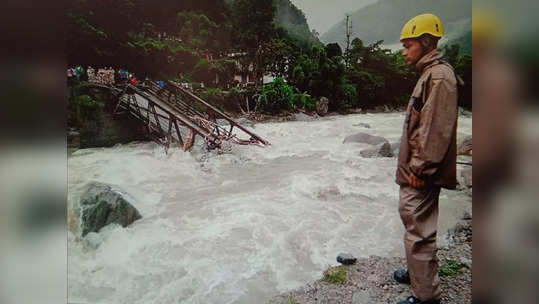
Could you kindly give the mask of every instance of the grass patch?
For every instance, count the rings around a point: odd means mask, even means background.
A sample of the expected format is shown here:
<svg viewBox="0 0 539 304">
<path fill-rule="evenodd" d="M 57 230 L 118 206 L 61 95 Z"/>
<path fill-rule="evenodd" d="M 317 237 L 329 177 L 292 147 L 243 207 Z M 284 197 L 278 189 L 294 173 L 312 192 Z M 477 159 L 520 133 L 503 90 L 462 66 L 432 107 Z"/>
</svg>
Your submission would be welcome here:
<svg viewBox="0 0 539 304">
<path fill-rule="evenodd" d="M 335 268 L 331 268 L 327 269 L 324 273 L 323 281 L 333 284 L 345 284 L 347 280 L 347 270 L 342 267 L 339 267 Z"/>
<path fill-rule="evenodd" d="M 439 271 L 439 275 L 442 277 L 450 277 L 458 275 L 462 266 L 459 262 L 452 260 L 446 260 L 446 262 L 440 267 Z"/>
<path fill-rule="evenodd" d="M 290 295 L 291 296 L 288 296 L 286 303 L 289 304 L 298 304 L 294 296 Z"/>
</svg>

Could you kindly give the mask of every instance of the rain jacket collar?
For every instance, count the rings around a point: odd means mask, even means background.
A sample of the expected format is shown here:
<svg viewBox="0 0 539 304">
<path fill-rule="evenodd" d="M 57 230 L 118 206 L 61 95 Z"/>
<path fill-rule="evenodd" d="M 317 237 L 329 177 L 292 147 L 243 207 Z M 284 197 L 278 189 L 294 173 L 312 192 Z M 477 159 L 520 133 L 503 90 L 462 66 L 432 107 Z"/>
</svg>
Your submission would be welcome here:
<svg viewBox="0 0 539 304">
<path fill-rule="evenodd" d="M 442 54 L 441 53 L 438 49 L 435 49 L 425 55 L 417 62 L 415 67 L 419 72 L 423 72 L 423 70 L 432 65 L 438 63 L 438 61 L 442 58 Z"/>
</svg>

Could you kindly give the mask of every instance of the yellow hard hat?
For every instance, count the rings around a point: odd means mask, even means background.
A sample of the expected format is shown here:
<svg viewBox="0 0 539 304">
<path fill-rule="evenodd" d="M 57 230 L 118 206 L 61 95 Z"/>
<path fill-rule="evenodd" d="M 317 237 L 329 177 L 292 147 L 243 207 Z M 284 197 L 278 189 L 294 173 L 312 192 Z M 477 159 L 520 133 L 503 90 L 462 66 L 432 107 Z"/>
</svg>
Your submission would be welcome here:
<svg viewBox="0 0 539 304">
<path fill-rule="evenodd" d="M 435 37 L 441 38 L 444 34 L 444 29 L 441 21 L 436 15 L 432 14 L 421 14 L 409 20 L 404 26 L 402 30 L 400 40 L 419 37 L 424 34 L 429 34 Z"/>
</svg>

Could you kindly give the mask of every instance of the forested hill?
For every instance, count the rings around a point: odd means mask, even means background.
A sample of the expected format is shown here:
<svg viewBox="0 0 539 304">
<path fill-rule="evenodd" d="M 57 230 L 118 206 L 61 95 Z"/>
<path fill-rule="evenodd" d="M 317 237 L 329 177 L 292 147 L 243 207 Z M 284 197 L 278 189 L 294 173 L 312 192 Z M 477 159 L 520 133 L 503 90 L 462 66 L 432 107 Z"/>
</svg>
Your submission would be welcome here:
<svg viewBox="0 0 539 304">
<path fill-rule="evenodd" d="M 298 40 L 306 45 L 310 45 L 320 43 L 316 33 L 315 35 L 309 28 L 304 12 L 293 4 L 290 0 L 273 0 L 275 7 L 275 27 L 284 29 L 290 36 L 296 40 Z M 225 3 L 230 7 L 235 0 L 225 0 Z"/>
<path fill-rule="evenodd" d="M 433 13 L 439 16 L 444 24 L 448 39 L 456 39 L 471 29 L 471 2 L 467 0 L 380 0 L 351 14 L 351 18 L 353 29 L 353 37 L 357 37 L 361 39 L 366 43 L 372 43 L 381 40 L 386 44 L 398 43 L 398 41 L 401 29 L 405 22 L 414 16 L 423 13 Z M 325 43 L 338 43 L 343 47 L 345 44 L 345 24 L 343 15 L 343 20 L 335 25 L 327 32 L 320 37 L 321 41 Z"/>
<path fill-rule="evenodd" d="M 310 30 L 304 13 L 288 0 L 274 0 L 276 9 L 275 23 L 277 27 L 281 27 L 286 30 L 291 37 L 308 44 L 312 44 L 319 43 L 318 37 Z"/>
</svg>

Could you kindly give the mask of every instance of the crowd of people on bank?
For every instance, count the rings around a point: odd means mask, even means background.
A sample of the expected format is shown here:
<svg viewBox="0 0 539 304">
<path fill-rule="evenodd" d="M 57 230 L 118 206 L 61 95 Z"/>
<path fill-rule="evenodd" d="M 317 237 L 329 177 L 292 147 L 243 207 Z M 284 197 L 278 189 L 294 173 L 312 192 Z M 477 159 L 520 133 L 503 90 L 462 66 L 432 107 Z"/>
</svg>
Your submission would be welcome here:
<svg viewBox="0 0 539 304">
<path fill-rule="evenodd" d="M 68 85 L 72 85 L 82 81 L 86 81 L 90 83 L 112 86 L 118 84 L 123 84 L 128 83 L 136 86 L 139 85 L 139 81 L 132 72 L 122 69 L 114 70 L 112 67 L 95 69 L 89 65 L 85 70 L 81 65 L 78 66 L 67 68 L 67 75 Z M 183 88 L 193 91 L 194 89 L 193 83 L 185 80 L 181 72 L 179 75 L 179 81 L 173 81 L 174 83 Z M 164 88 L 166 82 L 160 79 L 157 83 L 158 87 Z M 204 83 L 200 83 L 200 88 L 205 88 Z"/>
<path fill-rule="evenodd" d="M 114 85 L 119 82 L 123 83 L 128 82 L 134 85 L 138 85 L 138 80 L 133 74 L 128 71 L 123 69 L 115 70 L 112 67 L 95 69 L 90 66 L 86 69 L 81 66 L 75 66 L 67 69 L 67 78 L 69 84 L 82 81 L 87 81 L 90 83 L 106 85 Z"/>
<path fill-rule="evenodd" d="M 88 67 L 87 71 L 88 81 L 88 82 L 93 83 L 95 83 L 107 85 L 114 85 L 116 82 L 115 72 L 113 68 L 98 69 L 97 72 L 91 67 Z"/>
</svg>

